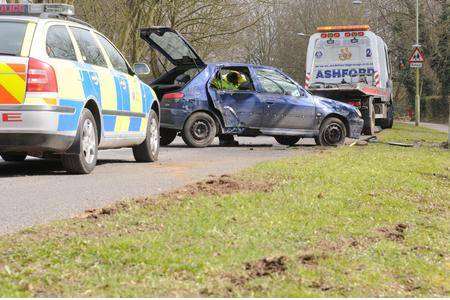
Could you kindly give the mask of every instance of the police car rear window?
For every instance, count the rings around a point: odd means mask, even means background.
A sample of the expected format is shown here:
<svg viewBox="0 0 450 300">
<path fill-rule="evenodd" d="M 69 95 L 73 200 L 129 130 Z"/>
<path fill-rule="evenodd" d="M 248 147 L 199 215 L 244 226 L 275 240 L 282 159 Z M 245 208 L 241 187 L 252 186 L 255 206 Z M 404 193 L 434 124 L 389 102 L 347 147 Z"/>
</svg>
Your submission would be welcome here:
<svg viewBox="0 0 450 300">
<path fill-rule="evenodd" d="M 19 56 L 21 55 L 22 47 L 24 39 L 28 24 L 23 22 L 18 22 L 0 21 L 0 55 L 4 55 Z"/>
<path fill-rule="evenodd" d="M 48 30 L 46 42 L 47 53 L 49 57 L 61 59 L 77 61 L 75 50 L 66 27 L 62 25 L 55 25 L 51 27 Z"/>
</svg>

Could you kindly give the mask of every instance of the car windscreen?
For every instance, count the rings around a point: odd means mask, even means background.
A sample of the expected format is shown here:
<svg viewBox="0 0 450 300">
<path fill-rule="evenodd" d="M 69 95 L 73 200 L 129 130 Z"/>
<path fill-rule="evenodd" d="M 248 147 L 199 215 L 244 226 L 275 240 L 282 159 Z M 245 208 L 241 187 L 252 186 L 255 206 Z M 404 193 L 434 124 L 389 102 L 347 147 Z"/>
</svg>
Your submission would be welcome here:
<svg viewBox="0 0 450 300">
<path fill-rule="evenodd" d="M 362 76 L 364 80 L 371 81 L 371 77 L 374 73 L 373 54 L 369 38 L 365 37 L 360 37 L 356 38 L 326 39 L 319 39 L 316 43 L 314 54 L 312 82 L 339 83 L 345 82 L 350 83 L 360 82 Z"/>
<path fill-rule="evenodd" d="M 21 22 L 0 21 L 0 55 L 6 55 L 19 56 L 21 55 L 22 47 L 28 23 Z"/>
</svg>

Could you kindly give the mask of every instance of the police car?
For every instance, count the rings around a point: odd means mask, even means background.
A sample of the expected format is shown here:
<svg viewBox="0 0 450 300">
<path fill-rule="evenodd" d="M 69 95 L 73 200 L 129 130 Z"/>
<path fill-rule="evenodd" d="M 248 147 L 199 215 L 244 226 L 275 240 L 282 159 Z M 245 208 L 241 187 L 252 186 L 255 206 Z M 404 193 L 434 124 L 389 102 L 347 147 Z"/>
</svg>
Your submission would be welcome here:
<svg viewBox="0 0 450 300">
<path fill-rule="evenodd" d="M 73 17 L 74 6 L 62 4 L 0 4 L 0 154 L 4 161 L 24 161 L 27 156 L 45 157 L 57 155 L 68 172 L 78 174 L 88 174 L 96 167 L 98 149 L 107 149 L 127 147 L 132 148 L 135 159 L 140 162 L 152 162 L 157 160 L 159 152 L 159 104 L 153 90 L 136 76 L 148 74 L 150 70 L 146 64 L 136 64 L 132 68 L 112 43 L 103 35 L 85 23 Z"/>
</svg>

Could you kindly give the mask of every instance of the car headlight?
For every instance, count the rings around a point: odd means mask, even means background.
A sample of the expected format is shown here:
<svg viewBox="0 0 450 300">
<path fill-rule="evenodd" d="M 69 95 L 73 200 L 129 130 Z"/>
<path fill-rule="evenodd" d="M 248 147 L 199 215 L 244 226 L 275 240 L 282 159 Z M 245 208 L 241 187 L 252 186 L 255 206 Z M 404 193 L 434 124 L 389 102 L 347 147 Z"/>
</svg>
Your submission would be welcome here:
<svg viewBox="0 0 450 300">
<path fill-rule="evenodd" d="M 358 116 L 361 118 L 363 117 L 361 111 L 357 108 L 355 108 L 355 110 Z"/>
</svg>

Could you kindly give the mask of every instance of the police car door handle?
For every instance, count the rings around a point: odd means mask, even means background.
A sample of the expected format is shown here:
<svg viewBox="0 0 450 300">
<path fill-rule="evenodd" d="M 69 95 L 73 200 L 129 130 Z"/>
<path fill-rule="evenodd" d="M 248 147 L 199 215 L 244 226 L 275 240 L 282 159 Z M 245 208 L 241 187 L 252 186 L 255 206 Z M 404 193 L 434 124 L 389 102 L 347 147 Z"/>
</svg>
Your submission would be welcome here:
<svg viewBox="0 0 450 300">
<path fill-rule="evenodd" d="M 120 84 L 123 89 L 127 89 L 125 88 L 127 87 L 126 84 L 125 80 L 121 80 L 120 83 Z"/>
</svg>

